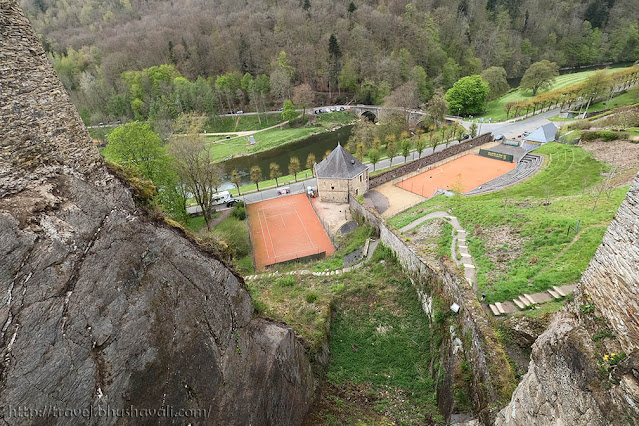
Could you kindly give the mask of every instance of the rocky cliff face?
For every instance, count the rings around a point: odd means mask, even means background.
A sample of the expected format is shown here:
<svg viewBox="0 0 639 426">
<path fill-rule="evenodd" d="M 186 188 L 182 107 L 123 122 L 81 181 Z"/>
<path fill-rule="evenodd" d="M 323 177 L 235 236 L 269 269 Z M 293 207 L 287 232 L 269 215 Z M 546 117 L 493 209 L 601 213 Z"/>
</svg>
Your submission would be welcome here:
<svg viewBox="0 0 639 426">
<path fill-rule="evenodd" d="M 549 327 L 534 343 L 529 369 L 514 393 L 510 404 L 500 412 L 496 425 L 599 425 L 636 424 L 639 418 L 639 311 L 639 177 L 634 182 L 589 266 L 584 273 L 573 303 L 555 316 Z"/>
<path fill-rule="evenodd" d="M 98 153 L 45 56 L 15 0 L 0 0 L 0 225 L 0 402 L 3 424 L 164 424 L 299 424 L 305 413 L 315 384 L 302 346 L 288 327 L 252 317 L 253 307 L 242 280 L 213 254 L 203 251 L 180 232 L 138 210 L 128 188 L 106 170 Z"/>
</svg>

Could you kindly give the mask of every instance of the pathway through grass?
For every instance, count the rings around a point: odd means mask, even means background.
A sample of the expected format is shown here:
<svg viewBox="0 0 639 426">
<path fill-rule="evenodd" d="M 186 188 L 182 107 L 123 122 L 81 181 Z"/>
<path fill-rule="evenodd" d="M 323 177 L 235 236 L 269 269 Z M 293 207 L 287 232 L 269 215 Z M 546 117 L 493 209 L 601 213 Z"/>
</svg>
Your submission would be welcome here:
<svg viewBox="0 0 639 426">
<path fill-rule="evenodd" d="M 479 292 L 487 292 L 487 303 L 508 300 L 521 294 L 545 290 L 554 285 L 572 284 L 577 281 L 600 243 L 606 227 L 612 219 L 628 188 L 624 187 L 602 191 L 602 173 L 609 169 L 605 164 L 597 161 L 589 153 L 578 147 L 556 144 L 546 144 L 535 152 L 546 156 L 547 167 L 529 180 L 502 191 L 474 197 L 455 196 L 450 198 L 441 196 L 429 200 L 389 220 L 390 224 L 399 228 L 432 211 L 452 209 L 468 233 L 470 251 L 476 263 Z M 578 223 L 582 233 L 576 234 L 574 230 Z"/>
</svg>

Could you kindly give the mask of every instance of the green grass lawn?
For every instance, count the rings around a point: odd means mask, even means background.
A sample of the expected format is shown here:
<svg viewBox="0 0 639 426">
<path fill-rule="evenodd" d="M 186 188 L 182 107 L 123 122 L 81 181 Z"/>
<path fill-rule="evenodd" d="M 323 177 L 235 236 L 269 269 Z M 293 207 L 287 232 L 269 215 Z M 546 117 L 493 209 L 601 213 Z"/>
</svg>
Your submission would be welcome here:
<svg viewBox="0 0 639 426">
<path fill-rule="evenodd" d="M 295 182 L 295 179 L 293 175 L 284 175 L 278 179 L 278 187 L 285 186 L 290 183 Z M 309 168 L 301 171 L 297 175 L 297 181 L 308 179 L 312 177 L 312 172 Z M 260 181 L 259 184 L 260 191 L 267 188 L 272 187 L 276 185 L 275 179 L 267 179 L 269 180 Z M 240 186 L 240 191 L 242 195 L 248 192 L 254 191 L 258 188 L 256 184 L 250 184 L 246 185 Z M 228 190 L 231 195 L 238 195 L 238 191 L 236 187 Z M 263 174 L 266 175 L 270 172 L 268 171 L 262 170 Z"/>
<path fill-rule="evenodd" d="M 433 380 L 430 373 L 431 335 L 428 316 L 424 314 L 408 277 L 389 250 L 380 244 L 368 266 L 349 273 L 327 277 L 299 276 L 252 280 L 247 282 L 258 310 L 271 318 L 285 322 L 303 337 L 311 356 L 318 351 L 330 332 L 330 360 L 316 407 L 311 416 L 317 424 L 424 424 L 424 418 L 442 422 L 437 411 Z M 331 306 L 334 313 L 331 321 Z"/>
<path fill-rule="evenodd" d="M 492 122 L 502 121 L 506 120 L 506 113 L 504 108 L 507 103 L 534 98 L 531 91 L 525 91 L 515 88 L 500 98 L 488 103 L 487 112 L 476 117 L 492 118 Z M 549 91 L 560 89 L 583 82 L 594 74 L 596 70 L 590 70 L 576 73 L 566 74 L 558 76 Z M 611 68 L 607 72 L 617 72 L 623 68 Z M 509 118 L 513 118 L 512 113 Z"/>
<path fill-rule="evenodd" d="M 204 228 L 206 224 L 204 220 L 204 217 L 200 215 L 201 216 L 189 217 L 184 225 L 188 229 L 194 232 L 199 232 L 203 228 Z M 214 219 L 220 215 L 220 212 L 213 212 L 212 218 Z"/>
<path fill-rule="evenodd" d="M 252 145 L 248 142 L 248 138 L 242 137 L 234 139 L 213 142 L 211 153 L 211 157 L 215 162 L 227 160 L 235 156 L 242 155 L 247 155 L 272 149 L 279 146 L 305 138 L 317 132 L 323 131 L 323 128 L 317 127 L 305 127 L 301 128 L 281 128 L 273 129 L 258 133 L 254 135 L 256 144 Z M 215 136 L 207 136 L 207 140 L 210 141 L 217 139 Z"/>
<path fill-rule="evenodd" d="M 614 97 L 608 102 L 604 101 L 593 104 L 588 108 L 588 112 L 598 111 L 609 108 L 613 109 L 622 106 L 633 104 L 639 102 L 639 92 L 630 91 Z"/>
<path fill-rule="evenodd" d="M 326 125 L 331 124 L 339 124 L 343 125 L 351 123 L 359 118 L 355 114 L 349 111 L 336 111 L 336 112 L 320 114 L 316 116 L 316 120 L 318 123 Z"/>
<path fill-rule="evenodd" d="M 602 180 L 601 173 L 609 169 L 606 165 L 595 160 L 589 153 L 578 147 L 551 143 L 534 152 L 546 155 L 546 168 L 527 181 L 499 192 L 473 197 L 435 197 L 390 219 L 388 223 L 399 228 L 432 211 L 453 209 L 453 215 L 457 216 L 470 237 L 469 248 L 477 267 L 479 290 L 486 293 L 488 302 L 509 300 L 522 293 L 542 291 L 554 285 L 563 285 L 577 282 L 601 241 L 604 232 L 626 194 L 628 186 L 602 192 L 598 191 Z M 580 233 L 568 232 L 570 226 L 575 227 L 580 220 Z"/>
<path fill-rule="evenodd" d="M 228 116 L 212 116 L 207 122 L 204 128 L 207 132 L 214 133 L 221 133 L 245 131 L 258 130 L 266 128 L 277 124 L 283 122 L 281 114 L 260 114 L 259 119 L 257 115 Z"/>
</svg>

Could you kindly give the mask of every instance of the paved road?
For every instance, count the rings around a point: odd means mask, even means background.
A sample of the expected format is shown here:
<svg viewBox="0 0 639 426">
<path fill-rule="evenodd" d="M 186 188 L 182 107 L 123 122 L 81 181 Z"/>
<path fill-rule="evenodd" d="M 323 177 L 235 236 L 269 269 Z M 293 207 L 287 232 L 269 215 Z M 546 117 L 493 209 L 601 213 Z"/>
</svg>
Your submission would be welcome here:
<svg viewBox="0 0 639 426">
<path fill-rule="evenodd" d="M 483 123 L 481 129 L 482 133 L 491 132 L 494 134 L 503 134 L 509 139 L 516 139 L 516 137 L 526 131 L 531 132 L 543 125 L 550 122 L 548 118 L 558 114 L 559 110 L 555 109 L 520 121 L 508 123 Z M 254 202 L 278 197 L 277 188 L 266 189 L 257 193 L 253 193 L 239 198 L 244 198 L 249 202 Z M 315 178 L 279 186 L 289 186 L 291 189 L 291 193 L 296 193 L 305 192 L 307 186 L 317 187 L 317 182 Z M 386 158 L 376 163 L 375 167 L 368 163 L 369 171 L 378 170 L 390 167 L 391 163 L 390 159 Z M 452 141 L 448 145 L 442 144 L 436 147 L 436 153 L 442 150 L 449 146 L 459 145 L 459 141 Z M 393 158 L 392 165 L 397 165 L 405 162 L 404 158 L 401 154 Z M 408 161 L 420 158 L 416 151 L 412 151 L 408 158 Z M 422 153 L 422 157 L 433 153 L 433 148 L 427 148 Z M 468 121 L 462 121 L 463 126 L 469 127 L 472 123 Z M 567 122 L 560 122 L 556 124 L 564 124 Z"/>
<path fill-rule="evenodd" d="M 559 114 L 559 109 L 554 109 L 544 113 L 539 114 L 524 120 L 512 122 L 486 123 L 476 123 L 478 127 L 478 130 L 481 129 L 481 133 L 491 132 L 495 135 L 502 134 L 508 139 L 515 139 L 524 132 L 531 132 L 544 125 L 551 122 L 549 118 Z M 471 121 L 462 121 L 463 125 L 468 128 L 473 124 Z M 568 122 L 556 122 L 554 123 L 560 126 L 565 124 Z"/>
</svg>

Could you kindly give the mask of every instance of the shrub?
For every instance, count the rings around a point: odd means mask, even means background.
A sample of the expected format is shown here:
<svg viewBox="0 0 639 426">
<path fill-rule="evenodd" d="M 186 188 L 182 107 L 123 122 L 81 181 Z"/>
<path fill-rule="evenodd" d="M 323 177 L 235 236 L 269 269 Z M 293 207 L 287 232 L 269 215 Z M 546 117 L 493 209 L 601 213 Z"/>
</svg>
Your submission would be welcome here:
<svg viewBox="0 0 639 426">
<path fill-rule="evenodd" d="M 290 275 L 276 279 L 275 284 L 276 286 L 283 287 L 291 287 L 296 286 L 297 282 L 294 276 Z"/>
<path fill-rule="evenodd" d="M 591 128 L 592 124 L 590 121 L 586 120 L 579 120 L 567 126 L 567 127 L 571 129 L 586 130 Z"/>
<path fill-rule="evenodd" d="M 306 295 L 305 299 L 307 303 L 314 303 L 319 298 L 318 294 L 314 291 L 309 291 Z"/>
<path fill-rule="evenodd" d="M 225 242 L 232 251 L 237 259 L 246 256 L 250 251 L 250 241 L 248 236 L 248 232 L 244 223 L 233 219 L 227 219 L 218 225 L 214 230 L 214 232 L 219 239 Z"/>
<path fill-rule="evenodd" d="M 239 202 L 234 205 L 230 215 L 241 221 L 242 221 L 246 219 L 246 211 L 245 207 L 244 202 Z"/>
<path fill-rule="evenodd" d="M 624 136 L 624 133 L 607 130 L 600 130 L 596 131 L 583 131 L 581 134 L 581 138 L 584 140 L 592 140 L 601 139 L 604 141 L 612 141 Z"/>
</svg>

